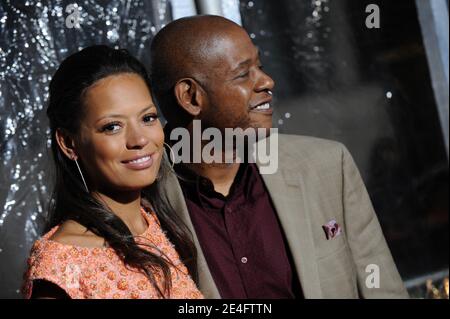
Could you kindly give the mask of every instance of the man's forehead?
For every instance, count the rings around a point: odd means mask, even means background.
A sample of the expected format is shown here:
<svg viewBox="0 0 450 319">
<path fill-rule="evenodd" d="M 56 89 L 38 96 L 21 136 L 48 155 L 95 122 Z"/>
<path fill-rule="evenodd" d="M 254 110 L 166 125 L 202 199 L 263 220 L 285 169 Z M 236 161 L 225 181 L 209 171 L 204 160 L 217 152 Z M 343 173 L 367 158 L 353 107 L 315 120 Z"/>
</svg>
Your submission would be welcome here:
<svg viewBox="0 0 450 319">
<path fill-rule="evenodd" d="M 259 53 L 258 48 L 254 45 L 245 31 L 244 31 L 237 33 L 238 32 L 224 34 L 224 35 L 215 37 L 208 47 L 209 61 L 214 62 L 218 61 L 223 62 L 227 61 L 232 64 L 238 64 L 243 62 L 249 59 L 257 58 Z"/>
</svg>

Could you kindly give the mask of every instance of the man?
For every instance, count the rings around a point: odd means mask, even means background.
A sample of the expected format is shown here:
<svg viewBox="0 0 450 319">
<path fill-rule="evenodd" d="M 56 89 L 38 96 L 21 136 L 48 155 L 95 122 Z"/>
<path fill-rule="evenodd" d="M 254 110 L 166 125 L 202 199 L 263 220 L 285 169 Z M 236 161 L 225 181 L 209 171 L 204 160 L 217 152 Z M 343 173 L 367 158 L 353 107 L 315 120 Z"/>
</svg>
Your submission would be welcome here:
<svg viewBox="0 0 450 319">
<path fill-rule="evenodd" d="M 317 138 L 283 135 L 279 135 L 279 169 L 273 174 L 261 175 L 258 170 L 259 163 L 185 163 L 174 165 L 178 178 L 174 175 L 169 176 L 166 190 L 174 207 L 191 230 L 198 250 L 199 287 L 207 298 L 399 298 L 407 296 L 361 178 L 350 154 L 342 144 Z M 177 20 L 169 24 L 155 36 L 151 51 L 152 87 L 157 102 L 168 122 L 166 126 L 166 140 L 170 137 L 171 130 L 182 127 L 190 132 L 189 146 L 191 151 L 196 151 L 193 146 L 199 137 L 194 132 L 194 120 L 200 120 L 202 129 L 217 128 L 223 133 L 226 128 L 260 128 L 268 130 L 272 125 L 272 91 L 275 83 L 262 69 L 256 48 L 243 28 L 224 18 L 216 16 L 197 16 Z"/>
</svg>

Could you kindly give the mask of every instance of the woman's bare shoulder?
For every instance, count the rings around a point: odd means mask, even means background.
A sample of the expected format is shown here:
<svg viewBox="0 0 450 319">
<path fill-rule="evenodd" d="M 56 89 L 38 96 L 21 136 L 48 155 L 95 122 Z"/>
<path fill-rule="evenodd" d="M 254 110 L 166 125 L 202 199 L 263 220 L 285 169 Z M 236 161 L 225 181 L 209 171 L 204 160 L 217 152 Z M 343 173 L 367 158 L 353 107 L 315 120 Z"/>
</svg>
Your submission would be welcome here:
<svg viewBox="0 0 450 319">
<path fill-rule="evenodd" d="M 49 237 L 49 240 L 57 242 L 64 245 L 76 246 L 80 247 L 93 248 L 100 248 L 105 247 L 105 241 L 103 238 L 96 235 L 80 224 L 72 220 L 69 220 L 62 223 L 51 237 Z"/>
</svg>

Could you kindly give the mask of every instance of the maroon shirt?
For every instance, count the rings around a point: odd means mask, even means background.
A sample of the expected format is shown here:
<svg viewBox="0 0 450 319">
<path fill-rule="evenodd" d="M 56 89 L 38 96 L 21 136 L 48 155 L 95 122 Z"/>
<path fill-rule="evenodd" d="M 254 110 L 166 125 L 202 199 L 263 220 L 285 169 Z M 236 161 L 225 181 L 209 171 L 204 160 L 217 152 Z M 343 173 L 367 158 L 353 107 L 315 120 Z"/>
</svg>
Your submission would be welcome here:
<svg viewBox="0 0 450 319">
<path fill-rule="evenodd" d="M 252 164 L 242 164 L 227 197 L 215 191 L 212 182 L 208 179 L 197 175 L 182 165 L 177 165 L 176 169 L 194 227 L 213 278 L 222 298 L 294 298 L 300 296 L 299 285 L 287 246 L 274 209 L 267 191 L 256 166 Z"/>
</svg>

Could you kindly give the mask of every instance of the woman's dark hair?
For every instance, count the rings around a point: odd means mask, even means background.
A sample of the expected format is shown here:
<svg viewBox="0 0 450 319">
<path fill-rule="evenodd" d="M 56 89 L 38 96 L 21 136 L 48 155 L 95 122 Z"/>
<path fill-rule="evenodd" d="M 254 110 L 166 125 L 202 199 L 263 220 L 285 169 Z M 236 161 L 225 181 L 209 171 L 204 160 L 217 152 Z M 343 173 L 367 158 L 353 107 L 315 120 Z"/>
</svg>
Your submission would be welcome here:
<svg viewBox="0 0 450 319">
<path fill-rule="evenodd" d="M 150 91 L 150 79 L 144 66 L 124 49 L 114 49 L 104 45 L 98 45 L 86 48 L 70 56 L 63 61 L 51 80 L 47 113 L 50 122 L 51 138 L 51 147 L 56 169 L 55 184 L 50 204 L 46 231 L 66 220 L 74 220 L 105 240 L 108 245 L 120 256 L 126 265 L 138 268 L 144 272 L 162 298 L 170 291 L 171 286 L 170 261 L 162 255 L 153 253 L 137 245 L 128 227 L 107 205 L 87 192 L 81 179 L 75 163 L 62 152 L 56 141 L 56 130 L 60 129 L 73 136 L 77 136 L 87 106 L 84 102 L 85 93 L 96 82 L 109 76 L 125 73 L 133 73 L 139 75 L 146 83 Z M 161 188 L 169 168 L 166 153 L 162 160 L 158 179 L 151 185 L 142 190 L 142 204 L 147 210 L 152 209 L 159 219 L 161 226 L 171 241 L 195 281 L 197 277 L 196 262 L 196 251 L 190 232 L 172 208 L 166 195 Z M 162 272 L 164 280 L 163 288 L 159 286 L 154 272 Z"/>
</svg>

